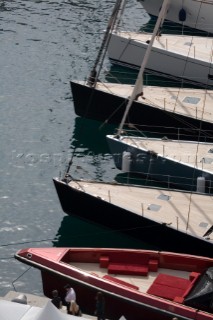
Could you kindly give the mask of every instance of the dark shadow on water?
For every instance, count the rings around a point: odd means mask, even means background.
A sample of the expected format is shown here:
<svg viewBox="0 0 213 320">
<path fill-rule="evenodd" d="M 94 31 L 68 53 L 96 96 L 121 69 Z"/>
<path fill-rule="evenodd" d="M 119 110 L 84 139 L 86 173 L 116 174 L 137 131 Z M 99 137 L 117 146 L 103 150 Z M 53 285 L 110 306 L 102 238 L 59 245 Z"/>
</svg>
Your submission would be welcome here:
<svg viewBox="0 0 213 320">
<path fill-rule="evenodd" d="M 207 37 L 212 37 L 212 34 L 205 31 L 199 30 L 185 26 L 184 24 L 180 24 L 165 20 L 161 29 L 161 33 L 166 34 L 185 35 L 189 35 Z M 141 27 L 140 31 L 144 31 L 148 33 L 152 33 L 154 29 L 157 19 L 156 17 L 152 16 L 151 16 L 149 21 Z"/>
<path fill-rule="evenodd" d="M 95 155 L 109 153 L 109 151 L 106 139 L 106 135 L 114 133 L 116 126 L 109 124 L 105 124 L 98 121 L 88 119 L 80 117 L 76 117 L 75 121 L 75 125 L 73 133 L 71 140 L 71 149 L 80 149 L 87 154 L 89 152 Z"/>
<path fill-rule="evenodd" d="M 134 85 L 137 77 L 138 71 L 138 69 L 134 69 L 123 66 L 117 65 L 111 65 L 110 69 L 108 71 L 105 76 L 106 81 L 112 83 L 116 83 Z M 153 86 L 172 87 L 177 88 L 175 87 L 186 88 L 201 88 L 197 85 L 191 84 L 186 81 L 176 79 L 172 79 L 168 77 L 164 76 L 165 77 L 162 76 L 145 72 L 143 77 L 143 81 L 145 86 Z"/>
<path fill-rule="evenodd" d="M 75 216 L 65 216 L 63 219 L 53 242 L 53 247 L 90 247 L 129 248 L 141 249 L 154 250 L 159 250 L 159 248 L 149 245 L 149 244 L 136 239 L 134 239 L 124 234 L 120 231 L 114 231 L 108 228 L 80 219 Z"/>
</svg>

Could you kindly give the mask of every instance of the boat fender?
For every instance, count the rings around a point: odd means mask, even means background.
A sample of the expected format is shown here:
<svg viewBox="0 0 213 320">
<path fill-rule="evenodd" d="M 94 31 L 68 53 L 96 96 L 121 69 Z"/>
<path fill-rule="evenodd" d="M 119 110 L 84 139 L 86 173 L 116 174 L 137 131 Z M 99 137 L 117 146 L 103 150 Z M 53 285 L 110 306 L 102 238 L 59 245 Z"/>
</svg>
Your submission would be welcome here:
<svg viewBox="0 0 213 320">
<path fill-rule="evenodd" d="M 179 12 L 179 21 L 184 22 L 186 19 L 186 13 L 185 9 L 182 8 Z"/>
<path fill-rule="evenodd" d="M 205 193 L 205 177 L 198 177 L 197 180 L 197 192 L 200 193 Z"/>
<path fill-rule="evenodd" d="M 131 157 L 131 153 L 126 151 L 124 151 L 122 155 L 122 171 L 125 172 L 130 172 L 131 163 L 132 161 Z"/>
</svg>

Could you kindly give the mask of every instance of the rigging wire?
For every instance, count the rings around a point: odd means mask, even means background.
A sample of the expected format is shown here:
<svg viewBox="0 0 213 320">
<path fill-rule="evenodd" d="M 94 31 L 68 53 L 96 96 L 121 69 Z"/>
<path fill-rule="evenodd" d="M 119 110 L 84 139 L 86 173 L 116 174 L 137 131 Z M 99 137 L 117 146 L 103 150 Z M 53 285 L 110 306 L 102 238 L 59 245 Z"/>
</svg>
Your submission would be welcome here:
<svg viewBox="0 0 213 320">
<path fill-rule="evenodd" d="M 110 17 L 106 31 L 101 45 L 97 56 L 93 67 L 90 75 L 88 79 L 88 84 L 91 86 L 95 86 L 97 82 L 100 72 L 102 65 L 103 64 L 100 65 L 98 73 L 97 70 L 96 70 L 101 58 L 101 56 L 103 56 L 102 60 L 103 60 L 106 52 L 106 50 L 104 51 L 104 49 L 109 42 L 110 38 L 110 33 L 114 28 L 116 24 L 116 20 L 121 9 L 121 7 L 122 3 L 124 7 L 125 3 L 125 0 L 117 0 L 114 7 L 111 17 Z"/>
<path fill-rule="evenodd" d="M 54 241 L 56 239 L 52 238 L 54 239 L 50 238 L 51 239 L 46 238 L 48 239 L 36 240 L 31 240 L 27 241 L 19 242 L 14 243 L 13 241 L 13 243 L 3 244 L 0 245 L 0 248 L 3 247 L 1 248 L 5 247 L 18 245 L 22 244 L 33 243 L 38 243 L 50 241 Z"/>
<path fill-rule="evenodd" d="M 94 238 L 94 236 L 107 235 L 116 233 L 121 232 L 135 231 L 139 230 L 152 229 L 157 229 L 162 226 L 159 223 L 159 225 L 154 224 L 152 225 L 140 227 L 137 226 L 129 228 L 110 229 L 110 230 L 98 232 L 93 233 L 95 232 L 89 233 L 91 232 L 75 235 L 71 235 L 70 238 L 75 239 L 73 238 L 78 238 L 87 237 L 91 238 L 91 234 Z M 57 240 L 53 238 L 54 239 L 47 239 L 31 241 L 20 242 L 14 243 L 10 243 L 2 245 L 0 245 L 0 247 L 13 246 L 21 244 L 41 242 L 52 241 L 57 241 Z M 0 260 L 6 260 L 14 258 L 14 256 L 11 256 L 7 257 L 0 257 Z"/>
<path fill-rule="evenodd" d="M 26 273 L 32 268 L 34 267 L 31 266 L 29 267 L 28 268 L 28 269 L 23 272 L 19 277 L 12 281 L 12 285 L 14 289 L 14 291 L 17 291 L 14 285 L 14 283 L 18 280 Z"/>
<path fill-rule="evenodd" d="M 115 28 L 117 22 L 116 21 L 118 16 L 122 14 L 123 11 L 126 4 L 126 0 L 117 0 L 114 7 L 111 17 L 110 17 L 106 31 L 101 45 L 97 56 L 89 77 L 87 81 L 90 86 L 94 88 L 98 80 L 103 63 L 107 50 L 111 35 L 111 31 Z M 63 179 L 66 179 L 69 173 L 70 178 L 72 178 L 69 172 L 71 167 L 76 150 L 77 147 L 75 146 L 70 160 L 65 171 Z M 88 110 L 91 103 L 94 91 L 93 92 L 90 96 L 90 98 L 87 105 L 87 110 Z M 100 66 L 98 72 L 96 71 L 97 67 L 100 62 Z M 102 56 L 102 61 L 101 59 Z"/>
</svg>

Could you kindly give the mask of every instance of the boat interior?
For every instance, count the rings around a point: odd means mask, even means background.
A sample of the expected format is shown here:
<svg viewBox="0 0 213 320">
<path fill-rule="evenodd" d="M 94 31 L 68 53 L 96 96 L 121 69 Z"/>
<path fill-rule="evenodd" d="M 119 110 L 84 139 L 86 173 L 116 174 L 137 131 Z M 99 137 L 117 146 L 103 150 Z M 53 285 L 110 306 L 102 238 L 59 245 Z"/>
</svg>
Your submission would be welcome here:
<svg viewBox="0 0 213 320">
<path fill-rule="evenodd" d="M 60 260 L 91 275 L 129 290 L 133 290 L 138 293 L 148 294 L 172 301 L 181 304 L 187 305 L 198 308 L 202 310 L 213 312 L 213 267 L 208 260 L 197 259 L 196 257 L 183 256 L 174 254 L 160 252 L 139 254 L 136 252 L 131 252 L 131 254 L 124 252 L 117 252 L 93 253 L 85 252 L 85 255 L 76 253 L 69 252 Z"/>
</svg>

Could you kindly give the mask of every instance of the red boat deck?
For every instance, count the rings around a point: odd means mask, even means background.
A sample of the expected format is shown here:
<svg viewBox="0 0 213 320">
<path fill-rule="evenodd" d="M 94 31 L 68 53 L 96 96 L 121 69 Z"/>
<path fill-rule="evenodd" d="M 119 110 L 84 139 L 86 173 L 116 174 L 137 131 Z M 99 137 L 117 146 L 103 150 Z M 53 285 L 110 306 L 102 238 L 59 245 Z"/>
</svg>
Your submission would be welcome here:
<svg viewBox="0 0 213 320">
<path fill-rule="evenodd" d="M 148 290 L 147 293 L 157 296 L 180 303 L 183 303 L 184 299 L 184 298 L 190 291 L 193 287 L 194 284 L 201 274 L 199 273 L 192 272 L 189 277 L 189 279 L 186 279 L 179 277 L 171 275 L 165 274 L 160 273 L 154 281 L 153 283 Z"/>
</svg>

